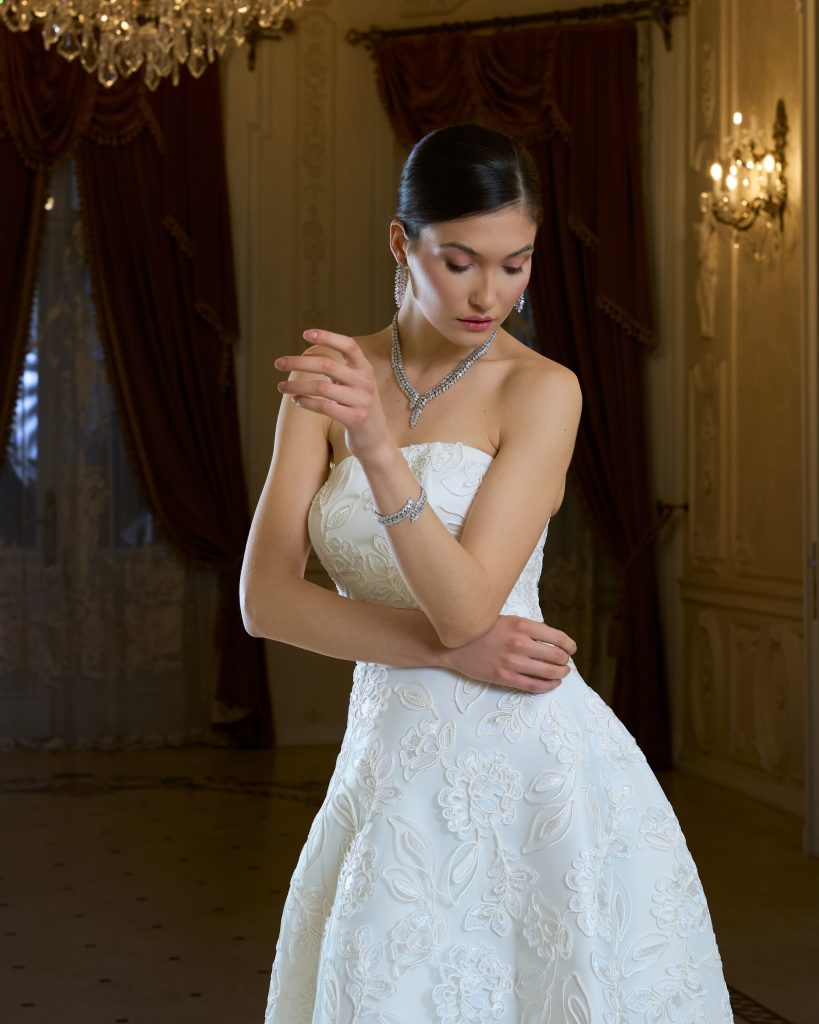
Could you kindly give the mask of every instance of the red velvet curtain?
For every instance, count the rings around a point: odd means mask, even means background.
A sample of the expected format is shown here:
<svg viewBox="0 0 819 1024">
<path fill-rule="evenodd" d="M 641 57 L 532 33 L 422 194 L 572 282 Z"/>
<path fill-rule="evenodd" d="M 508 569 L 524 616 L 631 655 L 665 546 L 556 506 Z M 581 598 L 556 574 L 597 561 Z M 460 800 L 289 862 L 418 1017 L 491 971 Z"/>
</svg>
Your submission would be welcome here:
<svg viewBox="0 0 819 1024">
<path fill-rule="evenodd" d="M 541 173 L 545 212 L 536 243 L 530 290 L 542 352 L 576 371 L 585 397 L 572 474 L 592 523 L 619 568 L 623 585 L 611 640 L 617 660 L 613 707 L 656 769 L 672 764 L 669 709 L 652 540 L 657 527 L 649 494 L 643 384 L 643 358 L 654 337 L 643 209 L 636 72 L 636 30 L 632 24 L 616 24 L 501 32 L 487 36 L 448 34 L 383 39 L 376 49 L 379 90 L 396 135 L 408 147 L 433 128 L 473 119 L 514 135 L 529 146 Z"/>
<path fill-rule="evenodd" d="M 144 494 L 167 536 L 186 557 L 211 563 L 219 570 L 220 608 L 215 629 L 220 662 L 216 697 L 248 711 L 242 729 L 244 741 L 268 746 L 273 737 L 262 642 L 244 631 L 238 603 L 239 576 L 249 517 L 238 430 L 232 344 L 238 330 L 217 68 L 213 64 L 198 81 L 183 73 L 178 87 L 165 83 L 153 94 L 135 77 L 106 90 L 77 65 L 45 50 L 34 32 L 15 35 L 0 27 L 0 440 L 7 440 L 20 375 L 38 266 L 38 250 L 50 169 L 62 156 L 74 155 L 79 173 L 87 256 L 91 270 L 101 339 L 123 429 Z"/>
</svg>

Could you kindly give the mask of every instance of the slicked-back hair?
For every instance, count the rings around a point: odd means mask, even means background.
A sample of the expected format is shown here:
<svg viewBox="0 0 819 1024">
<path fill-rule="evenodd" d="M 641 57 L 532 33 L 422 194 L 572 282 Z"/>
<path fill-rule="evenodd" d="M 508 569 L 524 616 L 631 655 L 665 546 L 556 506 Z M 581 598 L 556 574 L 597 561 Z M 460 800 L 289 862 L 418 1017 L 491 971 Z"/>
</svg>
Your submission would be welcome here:
<svg viewBox="0 0 819 1024">
<path fill-rule="evenodd" d="M 399 185 L 396 219 L 402 222 L 409 239 L 415 241 L 425 227 L 432 224 L 495 211 L 521 203 L 537 225 L 543 219 L 539 174 L 531 156 L 524 146 L 507 135 L 476 124 L 458 124 L 429 133 L 415 145 L 403 167 Z"/>
</svg>

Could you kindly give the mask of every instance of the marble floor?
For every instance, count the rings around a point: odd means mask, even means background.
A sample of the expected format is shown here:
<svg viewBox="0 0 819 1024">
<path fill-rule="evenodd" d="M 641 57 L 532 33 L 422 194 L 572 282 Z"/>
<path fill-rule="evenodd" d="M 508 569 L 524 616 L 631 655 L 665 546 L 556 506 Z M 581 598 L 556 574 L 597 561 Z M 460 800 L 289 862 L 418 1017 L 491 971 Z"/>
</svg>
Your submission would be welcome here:
<svg viewBox="0 0 819 1024">
<path fill-rule="evenodd" d="M 0 754 L 0 1023 L 18 1024 L 261 1024 L 280 915 L 290 875 L 331 773 L 338 749 L 326 746 L 247 751 L 201 746 L 168 751 Z M 750 799 L 677 773 L 659 776 L 682 823 L 707 893 L 738 1024 L 819 1024 L 819 862 L 801 855 L 801 821 Z"/>
</svg>

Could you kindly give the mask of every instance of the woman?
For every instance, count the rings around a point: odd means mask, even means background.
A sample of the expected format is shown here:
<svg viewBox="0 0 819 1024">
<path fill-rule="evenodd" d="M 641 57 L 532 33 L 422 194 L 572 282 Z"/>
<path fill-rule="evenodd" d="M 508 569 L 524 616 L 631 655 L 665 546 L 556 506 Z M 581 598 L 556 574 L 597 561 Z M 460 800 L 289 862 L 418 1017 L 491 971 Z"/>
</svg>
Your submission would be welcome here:
<svg viewBox="0 0 819 1024">
<path fill-rule="evenodd" d="M 369 1018 L 382 1024 L 479 1021 L 726 1024 L 733 1019 L 703 890 L 673 811 L 634 740 L 574 668 L 574 641 L 543 624 L 536 592 L 549 520 L 560 508 L 581 409 L 578 381 L 569 370 L 525 348 L 500 326 L 526 290 L 541 207 L 537 172 L 525 149 L 503 135 L 469 124 L 431 133 L 414 148 L 403 170 L 389 244 L 396 261 L 396 316 L 389 328 L 358 340 L 311 328 L 307 352 L 275 361 L 290 377 L 278 385 L 283 397 L 271 467 L 251 528 L 242 575 L 242 611 L 249 632 L 356 662 L 346 734 L 323 806 L 314 821 L 290 883 L 273 969 L 265 1024 L 340 1023 Z M 302 580 L 310 541 L 341 592 L 339 597 Z"/>
</svg>

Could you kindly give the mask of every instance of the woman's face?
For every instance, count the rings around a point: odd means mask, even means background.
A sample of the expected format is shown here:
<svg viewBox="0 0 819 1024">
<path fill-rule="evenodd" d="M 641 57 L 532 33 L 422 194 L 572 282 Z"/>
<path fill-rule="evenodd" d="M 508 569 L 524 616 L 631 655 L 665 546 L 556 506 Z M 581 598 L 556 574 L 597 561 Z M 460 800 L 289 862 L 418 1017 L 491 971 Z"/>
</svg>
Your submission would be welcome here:
<svg viewBox="0 0 819 1024">
<path fill-rule="evenodd" d="M 407 298 L 439 332 L 454 343 L 473 346 L 484 341 L 507 316 L 529 281 L 536 226 L 523 204 L 503 208 L 493 212 L 430 225 L 424 228 L 415 242 L 405 240 L 402 226 L 395 220 L 391 226 L 391 240 L 396 258 L 406 258 L 411 280 Z"/>
</svg>

